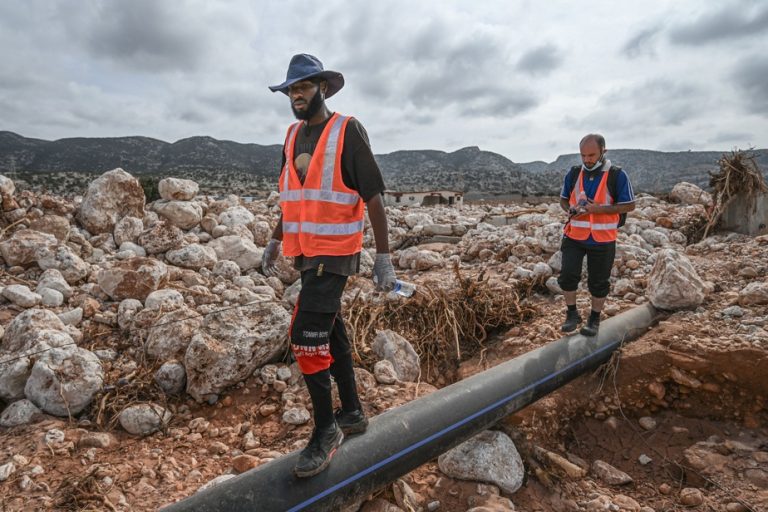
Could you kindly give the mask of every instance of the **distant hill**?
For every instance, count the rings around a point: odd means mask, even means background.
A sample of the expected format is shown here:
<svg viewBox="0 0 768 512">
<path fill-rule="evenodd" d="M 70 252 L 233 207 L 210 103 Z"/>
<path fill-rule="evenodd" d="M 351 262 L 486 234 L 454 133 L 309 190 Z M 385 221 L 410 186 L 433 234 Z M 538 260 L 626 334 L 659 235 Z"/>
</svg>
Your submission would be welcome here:
<svg viewBox="0 0 768 512">
<path fill-rule="evenodd" d="M 275 188 L 281 159 L 281 145 L 244 144 L 202 136 L 183 139 L 173 143 L 145 137 L 89 138 L 70 138 L 51 141 L 29 138 L 8 131 L 0 131 L 0 172 L 33 187 L 49 189 L 61 193 L 81 193 L 92 176 L 120 166 L 136 176 L 181 177 L 197 180 L 203 191 L 253 194 Z M 415 150 L 376 155 L 388 188 L 402 191 L 444 189 L 464 191 L 468 198 L 524 195 L 553 195 L 558 193 L 564 170 L 580 162 L 577 154 L 563 155 L 550 163 L 540 161 L 518 164 L 501 155 L 474 147 L 466 147 L 450 153 L 436 150 Z M 645 150 L 620 149 L 610 151 L 609 156 L 613 163 L 623 166 L 630 174 L 636 191 L 666 193 L 679 181 L 688 181 L 707 187 L 709 171 L 715 171 L 721 152 L 661 152 Z M 768 175 L 768 150 L 755 150 L 761 170 Z"/>
</svg>

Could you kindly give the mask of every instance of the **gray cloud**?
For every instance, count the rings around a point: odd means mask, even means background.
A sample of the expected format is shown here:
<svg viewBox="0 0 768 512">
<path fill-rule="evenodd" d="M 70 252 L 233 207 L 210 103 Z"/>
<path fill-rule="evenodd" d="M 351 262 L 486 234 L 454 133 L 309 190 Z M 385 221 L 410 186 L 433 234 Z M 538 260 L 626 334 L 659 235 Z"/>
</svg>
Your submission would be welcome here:
<svg viewBox="0 0 768 512">
<path fill-rule="evenodd" d="M 516 67 L 521 71 L 535 76 L 542 75 L 547 75 L 562 65 L 563 59 L 561 52 L 558 48 L 551 44 L 547 44 L 532 49 L 523 54 L 519 60 Z"/>
<path fill-rule="evenodd" d="M 743 38 L 768 32 L 768 5 L 756 3 L 752 4 L 742 2 L 723 7 L 718 10 L 701 16 L 689 24 L 681 24 L 670 31 L 670 39 L 673 43 L 688 45 L 695 45 L 722 40 Z"/>
<path fill-rule="evenodd" d="M 744 59 L 736 68 L 733 74 L 733 79 L 740 87 L 744 94 L 742 97 L 742 102 L 746 111 L 751 113 L 758 112 L 768 115 L 768 80 L 768 57 L 763 56 Z"/>
<path fill-rule="evenodd" d="M 171 4 L 152 0 L 134 0 L 130 2 L 104 2 L 99 5 L 95 16 L 85 34 L 85 44 L 89 52 L 95 56 L 112 60 L 130 68 L 146 71 L 186 70 L 194 69 L 200 60 L 204 48 L 203 31 L 195 30 L 196 26 L 168 9 Z"/>
<path fill-rule="evenodd" d="M 636 58 L 643 55 L 647 55 L 652 56 L 656 54 L 653 46 L 662 27 L 658 26 L 641 30 L 627 41 L 621 49 L 621 54 L 622 54 L 630 58 Z"/>
</svg>

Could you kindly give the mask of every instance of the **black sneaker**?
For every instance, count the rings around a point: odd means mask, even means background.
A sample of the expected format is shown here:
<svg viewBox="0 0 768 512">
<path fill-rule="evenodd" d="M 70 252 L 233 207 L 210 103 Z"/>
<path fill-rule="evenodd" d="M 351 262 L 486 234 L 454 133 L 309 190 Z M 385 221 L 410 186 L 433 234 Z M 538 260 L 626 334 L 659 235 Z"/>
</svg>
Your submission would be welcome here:
<svg viewBox="0 0 768 512">
<path fill-rule="evenodd" d="M 345 435 L 351 435 L 365 432 L 368 424 L 368 420 L 362 410 L 358 410 L 350 412 L 346 412 L 341 409 L 337 409 L 334 414 L 336 421 L 338 425 Z"/>
<path fill-rule="evenodd" d="M 566 314 L 566 318 L 564 323 L 562 324 L 561 329 L 562 332 L 570 332 L 576 330 L 576 329 L 582 321 L 582 319 L 579 314 L 577 310 L 568 310 Z"/>
<path fill-rule="evenodd" d="M 600 321 L 590 318 L 585 325 L 581 328 L 579 332 L 583 335 L 587 337 L 592 337 L 597 336 L 599 329 L 599 325 Z"/>
<path fill-rule="evenodd" d="M 331 460 L 338 448 L 342 443 L 344 435 L 341 429 L 335 424 L 331 427 L 320 430 L 315 428 L 308 444 L 301 452 L 298 461 L 293 470 L 294 474 L 300 478 L 311 477 L 321 472 L 327 468 Z"/>
</svg>

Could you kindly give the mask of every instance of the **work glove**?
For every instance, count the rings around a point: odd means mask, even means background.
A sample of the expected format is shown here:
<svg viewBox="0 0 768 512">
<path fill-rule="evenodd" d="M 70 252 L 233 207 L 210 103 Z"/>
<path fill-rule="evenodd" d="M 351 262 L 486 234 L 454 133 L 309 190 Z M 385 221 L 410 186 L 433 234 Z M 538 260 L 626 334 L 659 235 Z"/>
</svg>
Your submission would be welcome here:
<svg viewBox="0 0 768 512">
<path fill-rule="evenodd" d="M 380 290 L 389 291 L 394 288 L 396 279 L 395 273 L 390 254 L 388 253 L 376 253 L 373 269 L 373 280 L 376 285 L 376 289 Z"/>
<path fill-rule="evenodd" d="M 262 255 L 262 271 L 267 276 L 272 276 L 276 275 L 276 270 L 275 263 L 280 253 L 281 241 L 273 238 L 268 243 Z"/>
</svg>

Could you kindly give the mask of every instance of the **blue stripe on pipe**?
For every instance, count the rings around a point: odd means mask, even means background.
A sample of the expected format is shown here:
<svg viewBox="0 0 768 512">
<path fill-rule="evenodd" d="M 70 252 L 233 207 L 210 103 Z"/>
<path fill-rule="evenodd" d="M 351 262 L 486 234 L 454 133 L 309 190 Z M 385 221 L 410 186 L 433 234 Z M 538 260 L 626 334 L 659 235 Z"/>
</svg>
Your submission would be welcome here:
<svg viewBox="0 0 768 512">
<path fill-rule="evenodd" d="M 342 481 L 320 493 L 289 509 L 288 512 L 293 512 L 301 510 L 345 486 L 365 476 L 391 462 L 459 427 L 510 401 L 520 395 L 535 387 L 600 354 L 608 350 L 613 350 L 622 344 L 622 340 L 604 347 L 576 361 L 556 372 L 549 375 L 486 407 L 454 424 L 447 427 L 416 443 L 411 445 L 362 471 Z"/>
</svg>

